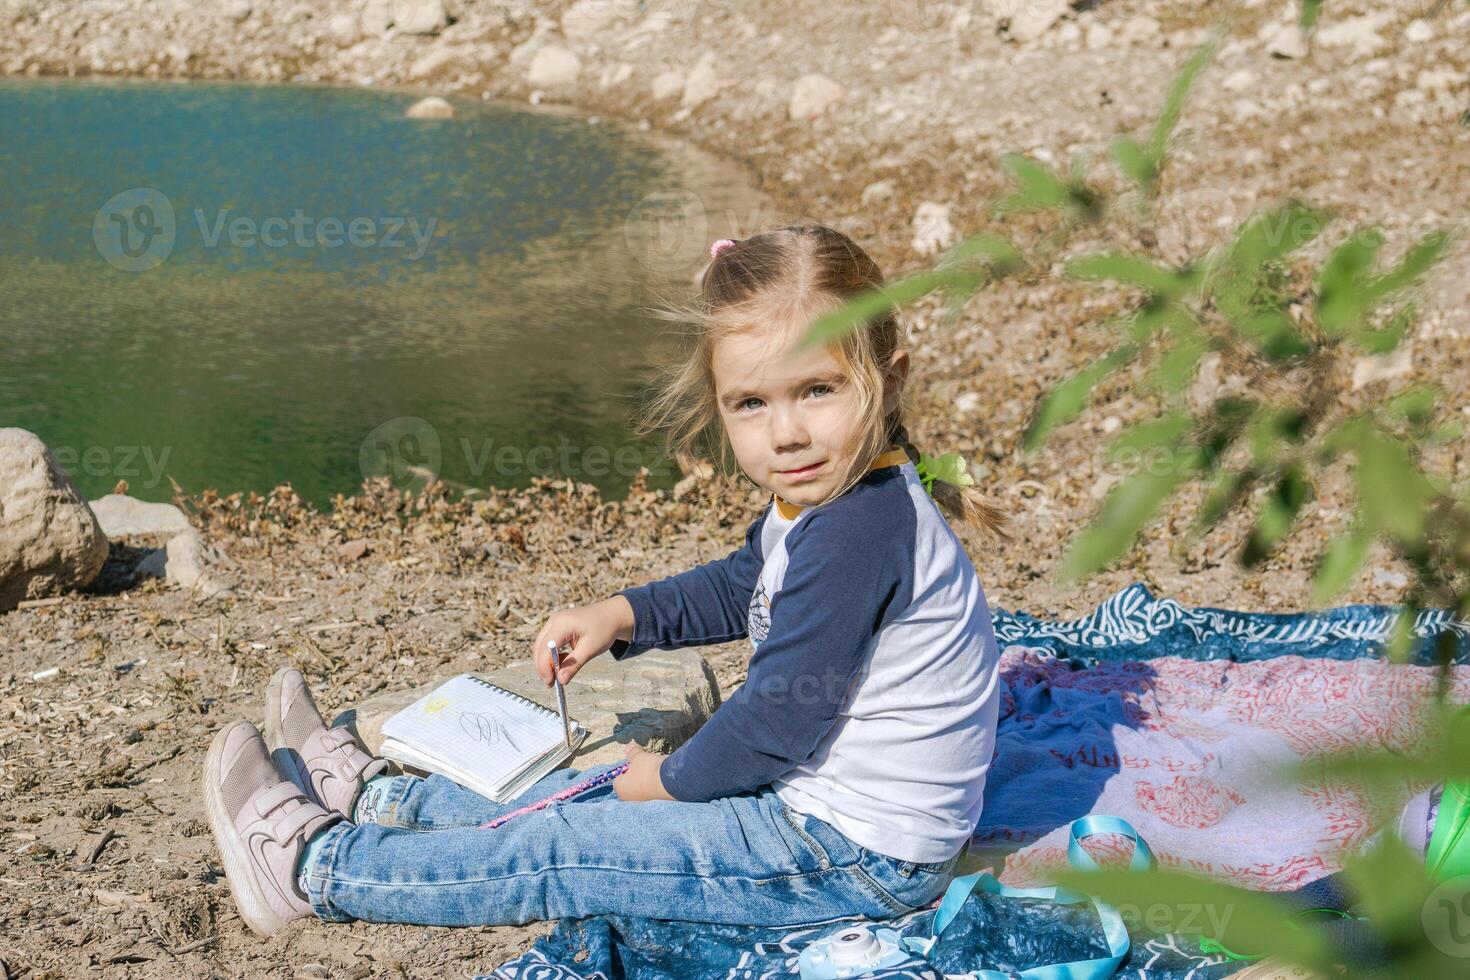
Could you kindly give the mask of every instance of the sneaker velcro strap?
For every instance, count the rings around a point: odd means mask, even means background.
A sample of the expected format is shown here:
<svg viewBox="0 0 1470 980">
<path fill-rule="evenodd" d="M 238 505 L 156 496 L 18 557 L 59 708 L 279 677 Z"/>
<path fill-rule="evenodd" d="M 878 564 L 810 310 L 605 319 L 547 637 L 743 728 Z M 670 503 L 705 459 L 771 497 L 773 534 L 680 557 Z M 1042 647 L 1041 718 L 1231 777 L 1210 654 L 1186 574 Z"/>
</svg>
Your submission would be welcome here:
<svg viewBox="0 0 1470 980">
<path fill-rule="evenodd" d="M 318 821 L 329 816 L 323 809 L 316 805 L 303 801 L 302 805 L 282 817 L 271 829 L 275 842 L 283 845 L 314 821 Z"/>
<path fill-rule="evenodd" d="M 324 730 L 319 736 L 323 748 L 327 750 L 335 750 L 349 743 L 355 746 L 356 740 L 351 731 L 343 726 Z"/>
<path fill-rule="evenodd" d="M 257 816 L 264 818 L 285 803 L 293 799 L 305 799 L 300 790 L 292 783 L 283 781 L 275 784 L 259 793 L 252 799 L 251 803 Z"/>
</svg>

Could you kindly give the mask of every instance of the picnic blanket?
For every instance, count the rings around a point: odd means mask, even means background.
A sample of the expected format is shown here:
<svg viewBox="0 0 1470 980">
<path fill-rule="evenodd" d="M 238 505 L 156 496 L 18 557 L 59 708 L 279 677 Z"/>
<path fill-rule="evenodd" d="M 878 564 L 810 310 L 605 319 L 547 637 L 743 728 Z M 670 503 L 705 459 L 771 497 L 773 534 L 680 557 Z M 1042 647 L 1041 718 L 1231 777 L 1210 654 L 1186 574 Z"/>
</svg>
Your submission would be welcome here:
<svg viewBox="0 0 1470 980">
<path fill-rule="evenodd" d="M 1346 850 L 1360 846 L 1386 816 L 1351 788 L 1322 778 L 1295 784 L 1274 777 L 1278 766 L 1332 750 L 1373 745 L 1406 748 L 1422 735 L 1417 709 L 1434 684 L 1430 668 L 1390 665 L 1380 658 L 1395 612 L 1387 606 L 1345 606 L 1319 613 L 1271 614 L 1184 607 L 1135 583 L 1109 598 L 1090 615 L 1060 623 L 998 610 L 993 621 L 1002 654 L 1002 707 L 984 811 L 970 853 L 1004 859 L 1003 881 L 1015 885 L 1043 884 L 1065 861 L 1065 833 L 1072 820 L 1092 812 L 1127 818 L 1151 844 L 1161 863 L 1263 890 L 1291 889 L 1337 869 Z M 664 980 L 668 978 L 724 977 L 754 980 L 796 976 L 800 950 L 836 928 L 764 929 L 608 916 L 559 922 L 551 935 L 486 976 L 486 980 Z M 1106 946 L 1091 909 L 975 894 L 965 905 L 930 956 L 871 976 L 954 980 L 980 969 L 1009 970 L 1104 955 Z M 1187 937 L 1137 935 L 1120 974 L 1145 980 L 1211 980 L 1237 971 L 1240 964 L 1203 952 Z M 1454 622 L 1444 611 L 1425 611 L 1415 619 L 1415 657 L 1426 663 L 1435 637 L 1446 632 L 1456 640 L 1455 664 L 1470 663 L 1470 624 Z M 929 908 L 880 923 L 904 935 L 929 936 L 934 912 Z M 1470 667 L 1456 666 L 1452 699 L 1470 702 Z"/>
</svg>

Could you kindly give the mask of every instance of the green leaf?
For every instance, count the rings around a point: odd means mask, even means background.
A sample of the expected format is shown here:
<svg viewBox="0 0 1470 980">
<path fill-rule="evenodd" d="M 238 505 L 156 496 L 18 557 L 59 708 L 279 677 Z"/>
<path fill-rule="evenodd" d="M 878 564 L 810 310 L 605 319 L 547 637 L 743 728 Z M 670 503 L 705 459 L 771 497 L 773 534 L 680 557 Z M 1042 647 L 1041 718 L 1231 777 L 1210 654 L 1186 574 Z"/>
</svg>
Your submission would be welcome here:
<svg viewBox="0 0 1470 980">
<path fill-rule="evenodd" d="M 1190 428 L 1192 421 L 1188 414 L 1174 412 L 1136 425 L 1123 431 L 1114 439 L 1109 448 L 1110 459 L 1114 462 L 1123 462 L 1127 455 L 1165 447 L 1174 448 Z"/>
<path fill-rule="evenodd" d="M 954 270 L 939 268 L 915 274 L 874 290 L 866 290 L 854 296 L 840 308 L 817 319 L 808 329 L 797 346 L 797 350 L 802 350 L 838 339 L 869 321 L 959 279 L 961 275 Z"/>
<path fill-rule="evenodd" d="M 1172 269 L 1155 265 L 1143 259 L 1119 253 L 1109 253 L 1091 256 L 1074 261 L 1067 266 L 1067 273 L 1074 278 L 1085 279 L 1107 279 L 1141 286 L 1149 291 L 1166 297 L 1177 294 L 1188 283 L 1188 279 Z"/>
<path fill-rule="evenodd" d="M 1382 328 L 1373 329 L 1366 326 L 1356 332 L 1353 338 L 1357 344 L 1371 354 L 1385 354 L 1397 349 L 1410 328 L 1417 321 L 1417 309 L 1414 304 L 1410 303 L 1405 305 L 1393 314 Z"/>
<path fill-rule="evenodd" d="M 1058 208 L 1068 201 L 1068 189 L 1062 180 L 1045 164 L 1020 154 L 1005 154 L 1001 160 L 1002 167 L 1019 185 L 1018 189 L 998 202 L 1002 211 L 1022 211 Z"/>
<path fill-rule="evenodd" d="M 1178 336 L 1173 345 L 1158 361 L 1150 376 L 1151 380 L 1164 391 L 1177 392 L 1183 389 L 1190 381 L 1200 360 L 1210 349 L 1208 338 L 1190 323 L 1189 328 Z"/>
<path fill-rule="evenodd" d="M 1387 940 L 1390 947 L 1408 948 L 1425 941 L 1421 918 L 1426 901 L 1435 887 L 1422 857 L 1414 855 L 1404 843 L 1390 832 L 1380 836 L 1374 845 L 1351 857 L 1344 864 L 1343 872 L 1375 932 Z"/>
<path fill-rule="evenodd" d="M 1157 160 L 1130 135 L 1121 134 L 1112 141 L 1111 148 L 1112 154 L 1123 173 L 1135 182 L 1145 192 L 1150 191 L 1157 179 Z"/>
<path fill-rule="evenodd" d="M 1442 231 L 1426 236 L 1408 250 L 1403 258 L 1393 269 L 1373 280 L 1369 286 L 1370 299 L 1375 302 L 1383 297 L 1413 284 L 1439 262 L 1450 243 L 1450 234 Z"/>
<path fill-rule="evenodd" d="M 1412 386 L 1391 399 L 1386 406 L 1388 412 L 1403 419 L 1415 426 L 1423 426 L 1431 421 L 1436 413 L 1439 401 L 1445 394 L 1440 386 L 1430 383 L 1420 383 Z"/>
<path fill-rule="evenodd" d="M 1302 507 L 1312 496 L 1312 486 L 1299 469 L 1293 467 L 1284 472 L 1268 497 L 1247 541 L 1242 560 L 1245 567 L 1251 568 L 1257 565 L 1271 553 L 1290 529 Z"/>
<path fill-rule="evenodd" d="M 1311 30 L 1317 24 L 1323 0 L 1302 0 L 1299 21 L 1301 27 L 1306 30 Z"/>
<path fill-rule="evenodd" d="M 1132 360 L 1136 355 L 1137 349 L 1131 345 L 1123 345 L 1057 387 L 1046 396 L 1023 437 L 1023 447 L 1028 453 L 1038 447 L 1051 430 L 1075 417 L 1083 408 L 1092 390 L 1101 379 Z"/>
<path fill-rule="evenodd" d="M 1211 529 L 1231 512 L 1253 486 L 1258 474 L 1254 468 L 1249 467 L 1239 470 L 1221 472 L 1212 480 L 1193 522 L 1195 529 Z"/>
<path fill-rule="evenodd" d="M 1172 81 L 1165 103 L 1153 126 L 1149 141 L 1149 149 L 1156 158 L 1161 160 L 1168 141 L 1177 125 L 1185 102 L 1195 82 L 1213 57 L 1217 44 L 1217 39 L 1213 38 L 1198 47 Z"/>
<path fill-rule="evenodd" d="M 1177 486 L 1198 468 L 1198 455 L 1190 453 L 1173 456 L 1167 466 L 1149 468 L 1131 476 L 1113 488 L 1105 500 L 1099 516 L 1071 541 L 1062 560 L 1061 574 L 1064 579 L 1074 579 L 1100 570 L 1127 551 L 1144 525 L 1150 520 L 1159 506 Z"/>
<path fill-rule="evenodd" d="M 1354 235 L 1335 249 L 1319 272 L 1316 304 L 1318 323 L 1326 333 L 1337 335 L 1345 334 L 1356 329 L 1373 303 L 1365 279 L 1383 243 L 1382 234 L 1370 227 Z"/>
<path fill-rule="evenodd" d="M 1404 444 L 1371 427 L 1365 427 L 1358 441 L 1355 477 L 1364 515 L 1369 525 L 1386 529 L 1403 542 L 1419 542 L 1425 533 L 1425 512 L 1434 495 L 1433 489 L 1425 479 Z"/>
<path fill-rule="evenodd" d="M 1322 605 L 1340 592 L 1356 575 L 1366 555 L 1372 536 L 1359 529 L 1336 538 L 1331 542 L 1321 558 L 1314 580 L 1314 600 L 1317 605 Z"/>
<path fill-rule="evenodd" d="M 1134 918 L 1144 935 L 1170 933 L 1209 937 L 1241 955 L 1270 955 L 1331 975 L 1335 957 L 1321 935 L 1309 930 L 1282 927 L 1291 911 L 1280 899 L 1169 870 L 1156 869 L 1144 871 L 1062 871 L 1058 876 L 1061 886 L 1091 895 L 1114 907 L 1126 922 Z M 1139 916 L 1139 910 L 1147 910 L 1147 915 Z"/>
</svg>

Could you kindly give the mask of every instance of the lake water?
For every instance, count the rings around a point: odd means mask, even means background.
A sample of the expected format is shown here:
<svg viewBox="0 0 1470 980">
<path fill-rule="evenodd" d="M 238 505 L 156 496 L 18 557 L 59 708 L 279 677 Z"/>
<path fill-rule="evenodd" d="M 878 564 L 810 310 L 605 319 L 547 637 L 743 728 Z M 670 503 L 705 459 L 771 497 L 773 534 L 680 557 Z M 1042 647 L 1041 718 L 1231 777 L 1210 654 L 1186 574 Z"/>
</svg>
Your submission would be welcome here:
<svg viewBox="0 0 1470 980">
<path fill-rule="evenodd" d="M 686 290 L 714 238 L 729 234 L 761 205 L 739 171 L 686 146 L 605 121 L 494 103 L 459 102 L 454 120 L 407 120 L 411 95 L 345 88 L 18 80 L 0 86 L 0 425 L 28 428 L 49 444 L 90 499 L 126 479 L 134 496 L 166 501 L 173 488 L 265 491 L 284 481 L 318 504 L 357 489 L 365 474 L 389 474 L 402 486 L 419 485 L 426 470 L 461 486 L 525 485 L 533 474 L 573 476 L 618 497 L 640 464 L 655 470 L 654 485 L 669 485 L 678 475 L 652 442 L 634 440 L 627 424 L 653 358 L 667 346 L 669 326 L 645 311 Z"/>
</svg>

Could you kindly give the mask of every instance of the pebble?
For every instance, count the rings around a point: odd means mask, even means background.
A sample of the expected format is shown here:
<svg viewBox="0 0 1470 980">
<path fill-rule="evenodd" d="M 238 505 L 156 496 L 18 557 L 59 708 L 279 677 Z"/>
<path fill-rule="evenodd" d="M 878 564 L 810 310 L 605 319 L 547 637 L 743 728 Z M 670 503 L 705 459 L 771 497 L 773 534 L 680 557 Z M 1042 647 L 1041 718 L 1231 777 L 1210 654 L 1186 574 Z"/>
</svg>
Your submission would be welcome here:
<svg viewBox="0 0 1470 980">
<path fill-rule="evenodd" d="M 1112 45 L 1114 38 L 1113 31 L 1105 24 L 1098 22 L 1088 25 L 1085 34 L 1085 46 L 1090 50 L 1100 50 Z"/>
<path fill-rule="evenodd" d="M 1248 69 L 1242 68 L 1228 75 L 1221 84 L 1224 89 L 1234 92 L 1243 91 L 1255 85 L 1257 79 L 1255 74 Z"/>
<path fill-rule="evenodd" d="M 788 107 L 789 116 L 792 120 L 809 121 L 818 117 L 846 95 L 846 89 L 831 78 L 818 73 L 810 73 L 801 76 L 794 84 Z"/>
<path fill-rule="evenodd" d="M 582 64 L 580 57 L 567 47 L 557 44 L 547 44 L 535 53 L 531 61 L 527 74 L 527 82 L 536 88 L 553 89 L 572 85 L 576 82 L 581 72 Z"/>
<path fill-rule="evenodd" d="M 1426 20 L 1419 18 L 1412 21 L 1405 31 L 1405 40 L 1417 44 L 1431 41 L 1435 35 L 1433 26 Z"/>
<path fill-rule="evenodd" d="M 952 207 L 948 204 L 923 200 L 918 206 L 912 220 L 914 235 L 911 246 L 918 255 L 932 255 L 954 243 L 955 233 L 950 216 Z"/>
<path fill-rule="evenodd" d="M 676 70 L 667 70 L 656 76 L 651 83 L 651 93 L 653 98 L 658 101 L 664 101 L 676 97 L 684 91 L 685 85 L 685 79 L 684 74 Z"/>
<path fill-rule="evenodd" d="M 1310 53 L 1307 37 L 1298 24 L 1290 23 L 1276 28 L 1269 33 L 1266 45 L 1267 53 L 1273 57 L 1292 60 L 1304 59 Z"/>
</svg>

